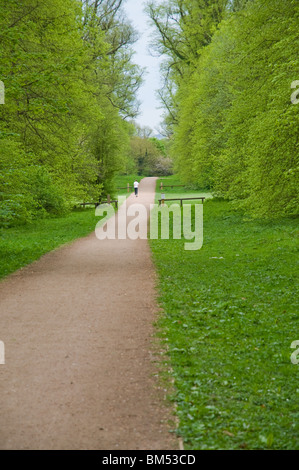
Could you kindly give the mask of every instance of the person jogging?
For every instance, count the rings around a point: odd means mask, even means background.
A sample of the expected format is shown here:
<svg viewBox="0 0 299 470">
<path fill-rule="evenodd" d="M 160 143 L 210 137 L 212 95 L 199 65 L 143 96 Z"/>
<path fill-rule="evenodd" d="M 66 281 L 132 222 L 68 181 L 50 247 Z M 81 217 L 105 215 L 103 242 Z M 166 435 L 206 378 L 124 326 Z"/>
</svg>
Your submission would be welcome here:
<svg viewBox="0 0 299 470">
<path fill-rule="evenodd" d="M 139 182 L 136 180 L 135 179 L 134 186 L 135 196 L 138 197 Z"/>
</svg>

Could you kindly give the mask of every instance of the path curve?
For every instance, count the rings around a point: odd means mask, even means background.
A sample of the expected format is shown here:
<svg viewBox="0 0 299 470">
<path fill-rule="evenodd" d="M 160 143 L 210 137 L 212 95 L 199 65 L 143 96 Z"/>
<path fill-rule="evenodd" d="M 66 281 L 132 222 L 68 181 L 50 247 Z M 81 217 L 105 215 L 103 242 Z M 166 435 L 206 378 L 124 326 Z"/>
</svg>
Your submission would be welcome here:
<svg viewBox="0 0 299 470">
<path fill-rule="evenodd" d="M 169 422 L 174 417 L 163 401 L 164 393 L 154 375 L 157 371 L 153 361 L 152 336 L 154 332 L 153 324 L 157 313 L 155 275 L 147 240 L 97 240 L 94 233 L 89 236 L 48 254 L 0 283 L 0 339 L 5 345 L 5 365 L 0 365 L 0 449 L 131 450 L 165 450 L 178 449 L 178 443 L 173 434 Z M 146 178 L 141 182 L 139 199 L 131 194 L 126 204 L 141 203 L 147 207 L 154 202 L 155 178 Z"/>
</svg>

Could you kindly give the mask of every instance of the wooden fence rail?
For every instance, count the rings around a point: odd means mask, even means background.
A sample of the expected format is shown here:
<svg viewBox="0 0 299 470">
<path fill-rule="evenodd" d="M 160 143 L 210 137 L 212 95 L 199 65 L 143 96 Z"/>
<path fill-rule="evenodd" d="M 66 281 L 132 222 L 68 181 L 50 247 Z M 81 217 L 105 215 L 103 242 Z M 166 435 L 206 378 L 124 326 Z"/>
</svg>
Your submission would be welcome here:
<svg viewBox="0 0 299 470">
<path fill-rule="evenodd" d="M 193 197 L 189 198 L 171 198 L 159 199 L 159 205 L 164 204 L 164 202 L 171 201 L 180 201 L 181 208 L 183 205 L 183 201 L 192 200 L 201 200 L 202 202 L 203 203 L 206 198 L 204 197 Z"/>
<path fill-rule="evenodd" d="M 185 185 L 163 185 L 162 181 L 160 184 L 160 189 L 163 190 L 165 188 L 171 188 L 173 189 L 175 187 L 185 187 Z"/>
<path fill-rule="evenodd" d="M 118 190 L 122 190 L 126 189 L 129 193 L 132 188 L 133 191 L 133 185 L 131 185 L 128 183 L 126 187 L 119 187 L 115 188 Z"/>
<path fill-rule="evenodd" d="M 118 207 L 118 200 L 111 200 L 110 195 L 108 195 L 107 198 L 107 200 L 105 201 L 100 200 L 99 202 L 84 202 L 79 204 L 81 207 L 82 205 L 84 209 L 86 207 L 84 206 L 92 205 L 96 206 L 94 207 L 96 208 L 102 204 L 115 204 L 115 208 L 117 209 Z"/>
</svg>

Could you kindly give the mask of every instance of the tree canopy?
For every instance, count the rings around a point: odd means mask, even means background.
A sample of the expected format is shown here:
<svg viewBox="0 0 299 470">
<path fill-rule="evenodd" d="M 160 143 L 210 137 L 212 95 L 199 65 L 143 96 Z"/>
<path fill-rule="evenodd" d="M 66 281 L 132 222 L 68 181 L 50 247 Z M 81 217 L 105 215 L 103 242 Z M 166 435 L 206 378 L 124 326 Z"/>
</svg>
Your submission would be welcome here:
<svg viewBox="0 0 299 470">
<path fill-rule="evenodd" d="M 22 2 L 0 0 L 0 78 L 5 86 L 5 105 L 0 105 L 0 223 L 5 226 L 28 221 L 33 217 L 51 214 L 61 214 L 76 202 L 88 198 L 99 198 L 102 192 L 108 190 L 115 173 L 123 168 L 129 146 L 131 129 L 128 120 L 134 118 L 138 112 L 139 104 L 136 99 L 136 92 L 142 81 L 143 71 L 134 63 L 132 47 L 138 36 L 122 11 L 122 0 L 26 0 Z"/>
<path fill-rule="evenodd" d="M 165 91 L 161 98 L 167 108 L 166 123 L 172 137 L 172 153 L 176 163 L 176 168 L 184 181 L 211 188 L 215 194 L 229 199 L 254 217 L 274 217 L 298 214 L 298 107 L 291 98 L 292 84 L 298 77 L 299 58 L 297 53 L 299 4 L 296 0 L 275 0 L 268 2 L 263 0 L 231 1 L 172 0 L 171 2 L 149 2 L 148 11 L 157 31 L 154 46 L 168 57 L 163 66 L 165 77 Z"/>
</svg>

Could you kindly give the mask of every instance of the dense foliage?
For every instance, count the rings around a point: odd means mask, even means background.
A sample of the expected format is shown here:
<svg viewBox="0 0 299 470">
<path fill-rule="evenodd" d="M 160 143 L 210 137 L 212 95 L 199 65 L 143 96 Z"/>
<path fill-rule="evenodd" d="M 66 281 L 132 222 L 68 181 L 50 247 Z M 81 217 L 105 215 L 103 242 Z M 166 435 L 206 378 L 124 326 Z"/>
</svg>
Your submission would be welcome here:
<svg viewBox="0 0 299 470">
<path fill-rule="evenodd" d="M 0 224 L 5 227 L 50 214 L 62 214 L 77 200 L 97 198 L 108 189 L 115 173 L 124 167 L 129 147 L 131 126 L 125 119 L 135 117 L 138 107 L 135 96 L 142 79 L 142 72 L 132 61 L 132 45 L 136 39 L 136 34 L 122 12 L 122 0 L 27 0 L 20 2 L 16 0 L 0 0 L 0 78 L 5 87 L 5 104 L 0 107 Z"/>
<path fill-rule="evenodd" d="M 153 130 L 147 127 L 142 127 L 135 123 L 134 126 L 134 131 L 131 137 L 130 144 L 130 148 L 127 161 L 127 174 L 134 173 L 145 176 L 165 176 L 173 174 L 173 162 L 169 155 L 169 144 L 167 139 L 159 139 L 153 136 Z"/>
<path fill-rule="evenodd" d="M 227 1 L 221 0 L 174 0 L 166 2 L 151 2 L 148 8 L 151 17 L 157 28 L 156 47 L 170 58 L 164 63 L 165 85 L 161 98 L 167 109 L 166 123 L 173 138 L 172 150 L 178 171 L 185 182 L 191 182 L 211 188 L 216 194 L 229 199 L 252 215 L 258 217 L 273 217 L 298 214 L 298 103 L 296 99 L 291 100 L 294 84 L 298 78 L 299 61 L 297 52 L 299 4 L 296 0 L 270 0 Z"/>
</svg>

